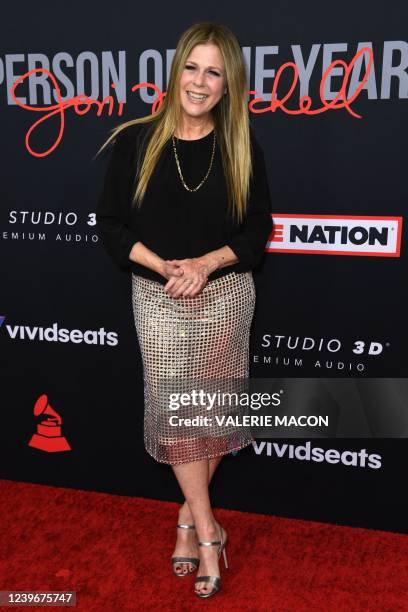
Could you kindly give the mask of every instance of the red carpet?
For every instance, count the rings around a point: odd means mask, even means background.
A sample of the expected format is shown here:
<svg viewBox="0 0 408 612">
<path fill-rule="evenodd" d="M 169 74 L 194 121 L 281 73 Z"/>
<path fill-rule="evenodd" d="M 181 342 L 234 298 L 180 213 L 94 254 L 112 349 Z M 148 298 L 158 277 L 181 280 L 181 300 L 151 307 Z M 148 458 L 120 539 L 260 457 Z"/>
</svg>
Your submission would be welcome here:
<svg viewBox="0 0 408 612">
<path fill-rule="evenodd" d="M 145 610 L 216 610 L 290 612 L 308 611 L 331 612 L 408 611 L 408 538 L 404 535 L 217 509 L 215 514 L 229 533 L 228 558 L 230 567 L 227 571 L 221 563 L 222 591 L 213 598 L 200 600 L 193 593 L 193 578 L 176 578 L 171 573 L 170 557 L 173 551 L 178 504 L 1 480 L 0 485 L 1 536 L 0 590 L 77 590 L 77 610 L 85 612 L 111 612 Z M 20 606 L 19 610 L 46 609 Z"/>
</svg>

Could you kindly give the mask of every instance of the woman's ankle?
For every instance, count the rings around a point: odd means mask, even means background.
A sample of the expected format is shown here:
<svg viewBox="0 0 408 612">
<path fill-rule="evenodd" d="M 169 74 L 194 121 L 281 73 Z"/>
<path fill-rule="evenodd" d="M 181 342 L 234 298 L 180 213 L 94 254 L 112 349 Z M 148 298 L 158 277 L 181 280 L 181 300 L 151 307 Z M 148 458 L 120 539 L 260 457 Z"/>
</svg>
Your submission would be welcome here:
<svg viewBox="0 0 408 612">
<path fill-rule="evenodd" d="M 178 514 L 179 516 L 179 520 L 186 522 L 188 521 L 189 524 L 193 524 L 194 522 L 192 514 L 188 505 L 185 501 L 181 506 L 180 506 Z"/>
<path fill-rule="evenodd" d="M 218 522 L 214 519 L 209 521 L 201 522 L 197 525 L 196 524 L 196 529 L 200 539 L 206 539 L 204 540 L 212 539 L 210 540 L 217 539 L 220 533 L 220 528 Z"/>
</svg>

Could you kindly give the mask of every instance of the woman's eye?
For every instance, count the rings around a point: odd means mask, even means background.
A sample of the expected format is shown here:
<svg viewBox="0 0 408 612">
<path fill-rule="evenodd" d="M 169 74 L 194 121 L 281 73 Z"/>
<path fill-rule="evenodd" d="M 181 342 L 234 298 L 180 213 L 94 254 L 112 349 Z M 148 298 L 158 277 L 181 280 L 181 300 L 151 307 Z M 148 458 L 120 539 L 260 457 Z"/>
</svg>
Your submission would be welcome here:
<svg viewBox="0 0 408 612">
<path fill-rule="evenodd" d="M 184 67 L 188 70 L 194 70 L 195 68 L 195 67 L 191 65 L 187 65 Z M 209 72 L 214 75 L 219 77 L 220 75 L 219 73 L 213 70 L 210 70 Z"/>
</svg>

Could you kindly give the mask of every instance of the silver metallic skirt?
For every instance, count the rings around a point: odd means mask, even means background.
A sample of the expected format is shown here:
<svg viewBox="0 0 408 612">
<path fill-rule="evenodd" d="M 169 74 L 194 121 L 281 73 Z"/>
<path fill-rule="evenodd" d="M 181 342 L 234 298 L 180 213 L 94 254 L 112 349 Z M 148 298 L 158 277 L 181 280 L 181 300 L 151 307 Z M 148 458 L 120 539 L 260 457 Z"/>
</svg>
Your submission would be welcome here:
<svg viewBox="0 0 408 612">
<path fill-rule="evenodd" d="M 144 396 L 144 442 L 146 450 L 157 461 L 170 464 L 180 464 L 223 455 L 242 448 L 253 442 L 250 427 L 240 424 L 240 418 L 248 410 L 238 402 L 232 405 L 224 399 L 243 392 L 249 376 L 249 339 L 256 298 L 252 272 L 238 273 L 232 272 L 209 282 L 198 296 L 173 298 L 164 291 L 164 284 L 132 274 L 132 300 L 135 325 L 143 362 Z"/>
</svg>

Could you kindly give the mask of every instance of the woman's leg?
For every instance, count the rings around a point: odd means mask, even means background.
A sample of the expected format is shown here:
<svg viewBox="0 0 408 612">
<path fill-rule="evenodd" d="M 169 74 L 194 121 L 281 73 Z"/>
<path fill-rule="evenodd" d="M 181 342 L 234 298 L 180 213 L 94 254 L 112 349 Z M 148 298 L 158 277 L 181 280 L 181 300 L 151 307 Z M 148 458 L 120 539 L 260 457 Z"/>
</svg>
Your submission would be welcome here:
<svg viewBox="0 0 408 612">
<path fill-rule="evenodd" d="M 219 539 L 219 533 L 215 519 L 213 515 L 210 502 L 208 486 L 209 482 L 209 459 L 205 459 L 197 461 L 181 464 L 171 465 L 191 511 L 196 529 L 195 529 L 198 539 L 202 541 L 210 541 Z M 216 545 L 209 547 L 199 547 L 200 564 L 198 569 L 199 575 L 205 575 L 220 576 L 219 571 L 217 549 Z M 196 584 L 196 589 L 204 593 L 210 592 L 213 588 L 211 584 L 202 582 Z"/>
<path fill-rule="evenodd" d="M 175 549 L 172 556 L 184 556 L 199 557 L 199 549 L 197 539 L 196 530 L 184 529 L 178 529 Z M 186 499 L 179 510 L 178 517 L 178 523 L 185 524 L 194 524 L 194 519 L 190 507 Z M 208 463 L 208 484 L 209 484 L 215 471 L 223 456 L 222 455 L 214 458 L 206 459 Z M 176 570 L 186 573 L 190 570 L 190 563 L 181 563 L 176 566 Z"/>
<path fill-rule="evenodd" d="M 190 508 L 186 499 L 179 510 L 179 518 L 182 519 L 180 522 L 187 523 L 193 522 L 193 516 Z M 210 484 L 212 478 L 214 473 L 220 462 L 223 457 L 223 455 L 217 457 L 211 458 L 207 460 L 209 464 L 209 475 L 208 484 Z M 192 534 L 195 537 L 194 531 Z"/>
</svg>

